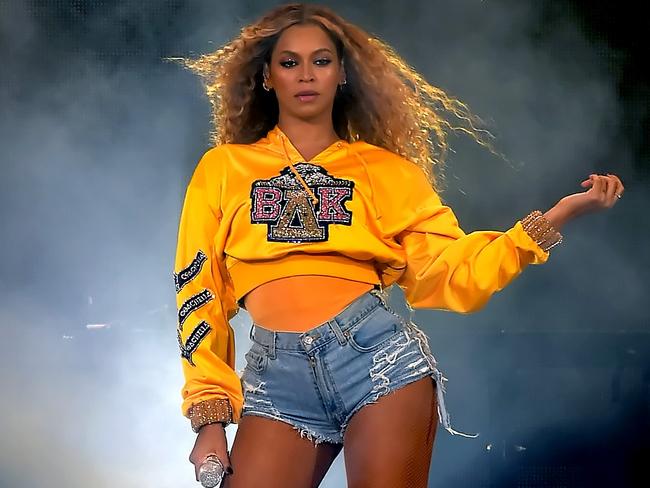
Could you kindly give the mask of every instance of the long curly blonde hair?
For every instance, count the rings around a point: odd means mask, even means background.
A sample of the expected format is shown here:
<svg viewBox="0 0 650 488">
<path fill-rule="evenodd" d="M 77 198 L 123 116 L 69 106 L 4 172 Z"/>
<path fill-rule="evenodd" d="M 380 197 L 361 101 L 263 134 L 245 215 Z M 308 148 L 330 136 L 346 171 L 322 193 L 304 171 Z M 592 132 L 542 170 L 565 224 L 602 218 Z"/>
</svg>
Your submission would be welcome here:
<svg viewBox="0 0 650 488">
<path fill-rule="evenodd" d="M 438 189 L 442 169 L 448 149 L 447 135 L 450 130 L 465 132 L 479 143 L 491 148 L 489 131 L 478 128 L 483 124 L 465 104 L 426 82 L 418 72 L 404 61 L 390 46 L 340 17 L 328 8 L 311 4 L 296 4 L 279 5 L 257 21 L 242 28 L 238 36 L 216 51 L 194 59 L 178 58 L 185 66 L 202 77 L 212 108 L 212 142 L 216 145 L 227 143 L 251 143 L 266 135 L 278 122 L 279 107 L 274 93 L 265 91 L 262 86 L 264 64 L 270 62 L 272 50 L 281 34 L 288 27 L 299 24 L 314 24 L 320 26 L 332 39 L 345 68 L 347 83 L 336 94 L 332 114 L 334 129 L 339 137 L 350 142 L 361 140 L 396 153 L 421 167 L 434 189 Z"/>
</svg>

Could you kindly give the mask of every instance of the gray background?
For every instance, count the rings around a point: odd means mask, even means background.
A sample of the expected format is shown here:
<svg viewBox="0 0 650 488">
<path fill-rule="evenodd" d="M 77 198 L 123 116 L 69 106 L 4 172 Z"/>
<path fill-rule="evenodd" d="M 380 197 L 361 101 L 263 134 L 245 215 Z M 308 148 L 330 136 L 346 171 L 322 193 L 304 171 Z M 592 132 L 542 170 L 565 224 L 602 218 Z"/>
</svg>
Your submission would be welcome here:
<svg viewBox="0 0 650 488">
<path fill-rule="evenodd" d="M 176 341 L 172 265 L 178 217 L 185 186 L 198 158 L 209 146 L 209 107 L 198 79 L 163 57 L 195 55 L 215 49 L 278 1 L 38 1 L 0 0 L 0 389 L 0 487 L 28 487 L 45 480 L 52 487 L 113 486 L 195 487 L 187 457 L 195 438 L 180 413 L 181 371 Z M 464 137 L 453 136 L 443 196 L 467 232 L 482 229 L 504 230 L 535 207 L 546 210 L 565 194 L 582 191 L 578 183 L 591 172 L 618 173 L 626 184 L 626 196 L 613 210 L 571 222 L 564 230 L 565 242 L 554 250 L 547 265 L 530 268 L 479 312 L 468 316 L 420 309 L 414 317 L 428 335 L 448 382 L 448 405 L 456 429 L 482 433 L 477 440 L 455 438 L 440 429 L 432 462 L 430 487 L 633 486 L 648 455 L 650 396 L 648 284 L 649 266 L 648 78 L 642 77 L 643 17 L 628 6 L 606 7 L 604 2 L 439 0 L 403 2 L 321 2 L 390 43 L 431 82 L 468 103 L 497 136 L 496 145 L 510 161 L 499 159 Z M 249 318 L 243 310 L 234 320 L 240 370 L 248 343 Z M 322 486 L 345 486 L 341 456 Z M 400 310 L 400 291 L 391 297 Z M 86 324 L 107 324 L 91 330 Z"/>
</svg>

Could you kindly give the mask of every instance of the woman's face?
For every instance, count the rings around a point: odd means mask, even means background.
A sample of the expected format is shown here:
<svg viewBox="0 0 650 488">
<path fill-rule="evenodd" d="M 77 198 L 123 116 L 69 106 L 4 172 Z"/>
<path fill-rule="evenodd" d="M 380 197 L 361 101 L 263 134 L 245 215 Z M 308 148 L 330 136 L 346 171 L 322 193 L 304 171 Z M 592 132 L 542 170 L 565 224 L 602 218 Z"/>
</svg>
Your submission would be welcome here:
<svg viewBox="0 0 650 488">
<path fill-rule="evenodd" d="M 333 103 L 338 84 L 343 81 L 345 75 L 334 44 L 328 35 L 318 26 L 311 24 L 289 26 L 280 36 L 272 52 L 267 85 L 273 88 L 277 96 L 281 118 L 287 115 L 306 120 L 314 120 L 326 115 L 331 117 Z"/>
</svg>

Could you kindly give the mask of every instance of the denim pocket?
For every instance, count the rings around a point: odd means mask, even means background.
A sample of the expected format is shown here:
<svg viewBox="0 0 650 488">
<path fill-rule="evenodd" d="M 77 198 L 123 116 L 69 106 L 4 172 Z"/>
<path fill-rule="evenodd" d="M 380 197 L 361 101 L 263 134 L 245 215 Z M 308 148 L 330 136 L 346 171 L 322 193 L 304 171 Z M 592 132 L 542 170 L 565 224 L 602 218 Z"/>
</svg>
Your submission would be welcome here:
<svg viewBox="0 0 650 488">
<path fill-rule="evenodd" d="M 370 352 L 380 348 L 385 343 L 396 336 L 401 332 L 401 322 L 391 313 L 381 306 L 378 305 L 365 317 L 349 329 L 344 332 L 351 347 L 359 352 Z"/>
<path fill-rule="evenodd" d="M 265 347 L 258 343 L 254 343 L 249 350 L 245 355 L 246 364 L 245 368 L 247 368 L 258 373 L 262 373 L 266 368 L 268 361 L 268 355 Z"/>
</svg>

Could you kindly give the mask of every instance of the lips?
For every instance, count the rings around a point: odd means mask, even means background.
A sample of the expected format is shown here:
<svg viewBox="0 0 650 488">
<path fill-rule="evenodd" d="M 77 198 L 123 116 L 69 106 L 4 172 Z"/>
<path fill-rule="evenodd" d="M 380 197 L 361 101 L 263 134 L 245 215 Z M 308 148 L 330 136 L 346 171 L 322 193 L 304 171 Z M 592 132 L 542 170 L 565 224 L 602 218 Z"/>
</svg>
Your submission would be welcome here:
<svg viewBox="0 0 650 488">
<path fill-rule="evenodd" d="M 319 93 L 314 91 L 308 90 L 304 90 L 306 91 L 302 91 L 295 95 L 296 98 L 301 102 L 313 102 L 319 95 Z"/>
</svg>

